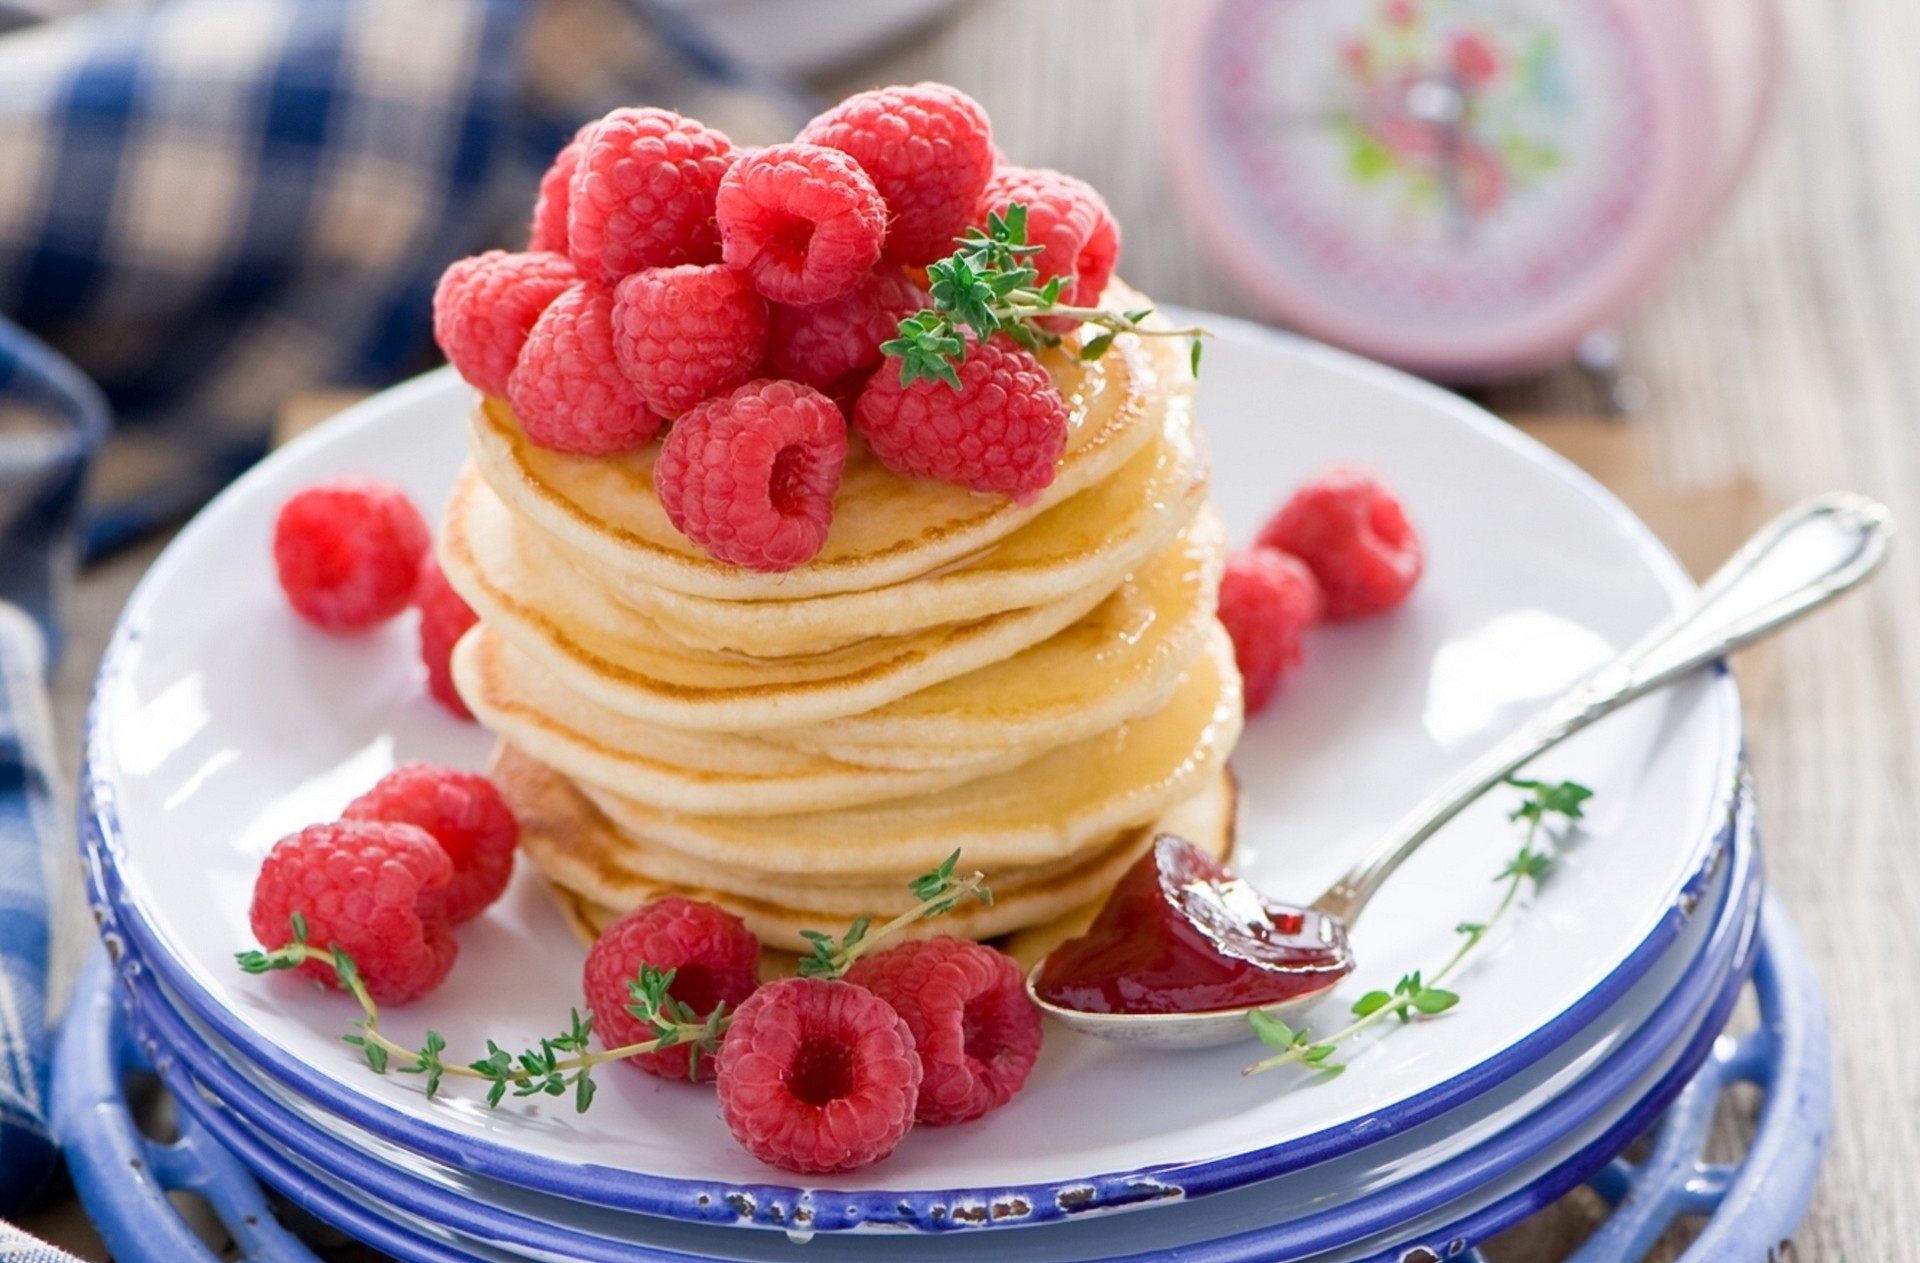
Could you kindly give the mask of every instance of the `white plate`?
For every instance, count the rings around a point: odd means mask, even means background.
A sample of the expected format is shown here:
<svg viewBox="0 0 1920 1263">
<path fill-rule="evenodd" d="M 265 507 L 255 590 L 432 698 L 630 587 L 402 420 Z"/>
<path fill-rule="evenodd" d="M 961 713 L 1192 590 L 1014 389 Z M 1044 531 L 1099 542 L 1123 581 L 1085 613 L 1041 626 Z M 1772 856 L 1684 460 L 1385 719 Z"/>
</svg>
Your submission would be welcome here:
<svg viewBox="0 0 1920 1263">
<path fill-rule="evenodd" d="M 101 673 L 89 739 L 89 788 L 111 875 L 127 890 L 126 928 L 189 1007 L 284 1083 L 393 1142 L 527 1186 L 652 1213 L 787 1225 L 797 1212 L 819 1229 L 901 1221 L 922 1227 L 1025 1222 L 1230 1188 L 1338 1155 L 1451 1109 L 1537 1061 L 1623 995 L 1675 937 L 1731 800 L 1741 730 L 1731 678 L 1700 676 L 1633 705 L 1555 751 L 1539 770 L 1594 786 L 1591 822 L 1533 905 L 1458 980 L 1466 1000 L 1450 1017 L 1366 1045 L 1346 1075 L 1309 1093 L 1238 1075 L 1249 1049 L 1160 1055 L 1055 1033 L 1025 1092 L 1009 1107 L 966 1127 L 916 1130 L 884 1165 L 799 1187 L 745 1155 L 718 1124 L 710 1092 L 630 1074 L 607 1074 L 590 1115 L 547 1100 L 490 1111 L 466 1095 L 426 1102 L 412 1079 L 372 1077 L 337 1039 L 356 1013 L 350 1001 L 285 976 L 250 978 L 235 970 L 254 871 L 276 837 L 334 813 L 401 758 L 481 766 L 486 735 L 449 719 L 425 697 L 409 619 L 357 639 L 309 630 L 287 609 L 273 581 L 267 544 L 274 511 L 292 490 L 327 474 L 368 470 L 403 482 L 426 506 L 441 504 L 461 456 L 467 391 L 444 372 L 382 394 L 268 459 L 187 528 L 135 593 Z M 1246 796 L 1239 867 L 1269 892 L 1310 896 L 1326 886 L 1403 806 L 1509 729 L 1535 704 L 1667 612 L 1690 584 L 1640 523 L 1577 471 L 1459 399 L 1363 361 L 1231 322 L 1219 321 L 1202 380 L 1202 417 L 1216 457 L 1216 499 L 1242 540 L 1297 481 L 1334 459 L 1362 459 L 1399 488 L 1427 543 L 1428 574 L 1408 605 L 1389 617 L 1312 633 L 1306 668 L 1250 730 L 1235 760 Z M 398 1035 L 436 1027 L 456 1050 L 531 1041 L 559 1027 L 576 992 L 581 950 L 525 871 L 500 907 L 461 931 L 462 957 L 446 986 L 389 1020 Z M 1316 1020 L 1334 1022 L 1354 992 L 1445 958 L 1457 923 L 1491 909 L 1494 874 L 1516 842 L 1493 799 L 1452 824 L 1383 891 L 1354 935 L 1361 971 Z"/>
<path fill-rule="evenodd" d="M 1749 832 L 1742 831 L 1739 892 L 1714 923 L 1710 953 L 1726 976 L 1703 987 L 1705 969 L 1689 979 L 1687 1010 L 1658 1013 L 1649 1025 L 1664 1027 L 1660 1042 L 1628 1049 L 1519 1127 L 1462 1156 L 1439 1180 L 1393 1190 L 1357 1217 L 1340 1205 L 1317 1206 L 1307 1220 L 1291 1220 L 1264 1195 L 1286 1181 L 1257 1185 L 1141 1218 L 1085 1220 L 1024 1233 L 1016 1239 L 1019 1257 L 1038 1263 L 1079 1263 L 1123 1259 L 1130 1263 L 1323 1263 L 1427 1257 L 1406 1247 L 1419 1240 L 1451 1256 L 1534 1212 L 1589 1176 L 1654 1121 L 1708 1053 L 1731 1013 L 1758 949 L 1759 888 Z M 621 1263 L 806 1263 L 824 1246 L 628 1215 L 624 1243 L 586 1242 L 562 1232 L 534 1232 L 514 1245 L 490 1235 L 489 1224 L 500 1217 L 491 1199 L 450 1218 L 423 1212 L 388 1175 L 351 1172 L 339 1162 L 310 1162 L 226 1107 L 222 1091 L 209 1092 L 194 1070 L 163 1055 L 157 1063 L 177 1096 L 257 1173 L 307 1208 L 402 1258 L 426 1260 L 599 1259 Z M 946 1259 L 959 1263 L 1007 1257 L 1007 1239 L 959 1233 L 929 1238 L 874 1233 L 835 1240 L 834 1257 L 872 1261 Z M 136 1002 L 135 1015 L 143 1024 L 152 1010 Z M 574 1206 L 573 1216 L 608 1215 Z"/>
</svg>

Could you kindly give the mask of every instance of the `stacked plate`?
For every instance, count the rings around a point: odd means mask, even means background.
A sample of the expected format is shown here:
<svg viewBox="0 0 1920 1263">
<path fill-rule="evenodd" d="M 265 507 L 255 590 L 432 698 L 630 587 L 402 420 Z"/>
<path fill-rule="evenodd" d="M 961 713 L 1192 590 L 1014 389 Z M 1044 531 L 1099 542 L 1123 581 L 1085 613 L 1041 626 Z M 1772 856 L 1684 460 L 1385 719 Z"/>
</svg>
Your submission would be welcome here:
<svg viewBox="0 0 1920 1263">
<path fill-rule="evenodd" d="M 401 1259 L 1110 1259 L 1361 1259 L 1423 1245 L 1442 1258 L 1526 1215 L 1596 1170 L 1644 1130 L 1705 1060 L 1753 963 L 1761 886 L 1731 678 L 1706 672 L 1635 704 L 1544 757 L 1538 773 L 1595 789 L 1584 826 L 1559 842 L 1553 871 L 1450 983 L 1464 999 L 1445 1016 L 1362 1036 L 1339 1077 L 1240 1076 L 1258 1045 L 1176 1054 L 1115 1046 L 1055 1030 L 1027 1088 L 1005 1109 L 961 1128 L 918 1128 L 886 1163 L 846 1176 L 800 1180 L 758 1165 L 728 1137 L 709 1090 L 606 1067 L 589 1113 L 558 1097 L 486 1104 L 452 1080 L 430 1101 L 416 1076 L 373 1074 L 341 1038 L 359 1014 L 351 1000 L 285 975 L 252 978 L 236 969 L 254 872 L 275 838 L 337 811 L 402 759 L 482 766 L 487 738 L 427 701 L 405 623 L 355 639 L 326 638 L 299 625 L 277 593 L 266 546 L 276 508 L 293 489 L 330 474 L 369 471 L 405 484 L 424 505 L 443 503 L 463 451 L 466 390 L 438 373 L 373 399 L 262 464 L 186 529 L 135 595 L 101 673 L 88 743 L 86 846 L 97 905 L 131 997 L 131 1018 L 179 1100 L 259 1176 L 323 1217 Z M 1215 459 L 1215 501 L 1243 540 L 1295 482 L 1336 459 L 1370 463 L 1400 490 L 1427 543 L 1429 570 L 1412 603 L 1390 618 L 1313 632 L 1306 666 L 1249 730 L 1234 760 L 1244 797 L 1236 866 L 1277 897 L 1324 888 L 1402 808 L 1675 605 L 1689 581 L 1641 525 L 1583 475 L 1456 398 L 1360 360 L 1216 320 L 1200 396 Z M 447 984 L 422 1002 L 383 1014 L 383 1031 L 410 1044 L 437 1030 L 455 1056 L 538 1043 L 577 1005 L 582 949 L 529 871 L 498 906 L 461 931 L 461 958 Z M 1460 921 L 1484 920 L 1500 895 L 1493 878 L 1519 842 L 1497 794 L 1452 823 L 1387 886 L 1355 932 L 1359 974 L 1312 1019 L 1330 1029 L 1360 991 L 1447 959 Z"/>
</svg>

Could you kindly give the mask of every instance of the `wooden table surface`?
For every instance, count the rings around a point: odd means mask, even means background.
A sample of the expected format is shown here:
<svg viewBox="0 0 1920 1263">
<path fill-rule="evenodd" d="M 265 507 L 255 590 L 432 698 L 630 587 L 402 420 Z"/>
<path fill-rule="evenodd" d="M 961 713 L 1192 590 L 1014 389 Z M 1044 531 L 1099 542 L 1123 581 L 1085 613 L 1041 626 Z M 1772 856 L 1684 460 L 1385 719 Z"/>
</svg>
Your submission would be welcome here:
<svg viewBox="0 0 1920 1263">
<path fill-rule="evenodd" d="M 1661 477 L 1680 487 L 1752 480 L 1775 503 L 1838 487 L 1870 493 L 1920 530 L 1920 75 L 1920 5 L 1910 0 L 1780 0 L 1790 67 L 1770 136 L 1730 212 L 1622 331 L 1627 370 L 1645 382 L 1646 406 L 1634 417 Z M 1794 1258 L 1850 1263 L 1920 1259 L 1920 866 L 1915 812 L 1920 690 L 1920 547 L 1899 547 L 1872 588 L 1780 638 L 1749 721 L 1769 874 L 1815 955 L 1831 1011 L 1836 1053 L 1835 1128 L 1817 1198 L 1794 1247 Z M 1070 170 L 1102 189 L 1124 229 L 1123 272 L 1159 300 L 1238 314 L 1254 314 L 1205 257 L 1182 217 L 1152 142 L 1157 28 L 1186 6 L 1152 0 L 980 0 L 935 34 L 832 87 L 928 77 L 953 82 L 982 100 L 1011 159 Z M 1591 411 L 1597 404 L 1586 376 L 1569 368 L 1488 392 L 1496 412 Z M 1585 1218 L 1577 1205 L 1546 1231 L 1504 1242 L 1495 1257 L 1532 1262 Z"/>
<path fill-rule="evenodd" d="M 1749 478 L 1774 503 L 1837 487 L 1883 498 L 1904 521 L 1920 526 L 1920 81 L 1920 5 L 1911 0 L 1779 0 L 1787 31 L 1789 78 L 1756 168 L 1727 215 L 1623 330 L 1627 370 L 1645 383 L 1646 404 L 1629 423 L 1661 479 L 1677 488 L 1722 486 Z M 1920 1257 L 1920 927 L 1920 862 L 1915 815 L 1920 695 L 1920 548 L 1905 546 L 1869 591 L 1781 637 L 1759 696 L 1750 696 L 1750 747 L 1760 790 L 1768 872 L 1816 957 L 1831 1012 L 1836 1055 L 1835 1126 L 1820 1188 L 1790 1257 L 1839 1263 L 1890 1263 Z M 957 83 L 988 106 L 999 142 L 1015 162 L 1061 167 L 1104 191 L 1125 231 L 1124 273 L 1160 300 L 1237 314 L 1254 314 L 1209 263 L 1183 222 L 1151 140 L 1157 27 L 1185 7 L 1168 0 L 976 0 L 909 44 L 822 87 L 834 95 L 880 82 L 933 78 Z M 57 700 L 67 735 L 76 734 L 86 685 L 112 618 L 151 550 L 89 575 L 73 611 L 74 641 Z M 1497 388 L 1484 398 L 1501 413 L 1588 412 L 1597 406 L 1590 382 L 1571 368 Z M 1576 1197 L 1548 1223 L 1498 1243 L 1496 1259 L 1538 1263 L 1587 1223 L 1593 1205 Z M 56 967 L 70 972 L 84 929 L 68 935 Z M 1746 1105 L 1730 1110 L 1723 1126 L 1738 1131 Z"/>
</svg>

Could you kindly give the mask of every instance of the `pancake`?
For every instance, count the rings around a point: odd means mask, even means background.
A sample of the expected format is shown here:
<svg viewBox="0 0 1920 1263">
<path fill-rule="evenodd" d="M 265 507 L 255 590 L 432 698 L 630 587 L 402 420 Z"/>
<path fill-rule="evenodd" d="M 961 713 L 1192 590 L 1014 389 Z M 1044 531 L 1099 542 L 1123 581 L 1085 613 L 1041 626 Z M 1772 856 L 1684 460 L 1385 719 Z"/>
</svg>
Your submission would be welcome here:
<svg viewBox="0 0 1920 1263">
<path fill-rule="evenodd" d="M 1050 747 L 1078 741 L 1159 707 L 1176 687 L 1181 671 L 1203 652 L 1212 628 L 1227 546 L 1226 527 L 1208 505 L 1188 528 L 1082 619 L 1045 641 L 988 666 L 919 691 L 874 710 L 815 725 L 767 733 L 768 740 L 855 763 L 867 763 L 907 747 L 944 751 Z"/>
<path fill-rule="evenodd" d="M 624 834 L 685 853 L 716 869 L 755 873 L 882 875 L 925 871 L 959 848 L 982 868 L 1031 866 L 1083 851 L 1098 840 L 1152 819 L 1199 789 L 1224 762 L 1242 726 L 1240 685 L 1230 641 L 1216 623 L 1207 651 L 1188 667 L 1175 694 L 1163 709 L 1005 772 L 934 794 L 852 808 L 772 817 L 691 815 L 665 811 L 588 784 L 579 787 Z"/>
<path fill-rule="evenodd" d="M 568 776 L 668 811 L 768 815 L 846 807 L 940 790 L 1011 768 L 1051 748 L 1082 740 L 1163 706 L 1209 637 L 1225 543 L 1225 529 L 1209 507 L 1188 531 L 1073 627 L 1013 657 L 846 721 L 801 730 L 814 744 L 829 745 L 845 722 L 876 751 L 907 745 L 976 754 L 970 761 L 945 757 L 932 767 L 876 768 L 870 758 L 839 759 L 782 730 L 758 736 L 713 733 L 684 734 L 701 745 L 693 765 L 679 753 L 684 735 L 622 715 L 562 681 L 482 623 L 455 653 L 455 680 L 468 705 L 487 728 Z M 787 745 L 787 760 L 773 757 Z"/>
<path fill-rule="evenodd" d="M 836 808 L 937 791 L 1010 768 L 1033 757 L 1032 751 L 1013 749 L 990 752 L 969 762 L 922 770 L 900 770 L 857 766 L 739 735 L 678 732 L 656 727 L 609 710 L 565 685 L 481 623 L 464 637 L 454 653 L 453 668 L 458 690 L 480 723 L 531 757 L 572 778 L 635 796 L 663 809 L 696 813 L 743 812 L 767 815 Z"/>
<path fill-rule="evenodd" d="M 805 724 L 857 714 L 1007 657 L 1068 627 L 1107 596 L 1099 590 L 1066 593 L 1047 605 L 1015 610 L 897 637 L 875 638 L 819 654 L 766 660 L 683 647 L 651 620 L 614 602 L 592 575 L 572 567 L 469 472 L 458 483 L 443 520 L 438 552 L 446 578 L 482 620 L 573 688 L 596 697 L 612 710 L 668 727 L 739 732 Z"/>
<path fill-rule="evenodd" d="M 1070 431 L 1054 483 L 1027 503 L 887 472 L 860 442 L 853 442 L 838 492 L 833 525 L 818 556 L 799 568 L 775 575 L 751 572 L 714 559 L 670 524 L 651 485 L 658 443 L 621 455 L 588 457 L 540 449 L 527 441 L 504 400 L 485 397 L 472 418 L 470 449 L 481 475 L 514 512 L 553 536 L 598 571 L 617 576 L 622 587 L 647 586 L 726 600 L 783 600 L 869 590 L 901 582 L 980 553 L 1054 506 L 1111 476 L 1161 432 L 1167 409 L 1191 407 L 1185 358 L 1160 340 L 1126 337 L 1096 362 L 1080 362 L 1074 339 L 1039 356 L 1070 405 Z"/>
<path fill-rule="evenodd" d="M 1053 507 L 977 555 L 902 582 L 877 588 L 794 600 L 730 601 L 690 595 L 609 573 L 604 576 L 615 599 L 645 615 L 686 646 L 773 657 L 831 649 L 875 636 L 894 636 L 943 624 L 975 620 L 1008 610 L 1043 604 L 1064 592 L 1113 588 L 1127 571 L 1158 550 L 1191 519 L 1206 497 L 1207 471 L 1196 446 L 1189 408 L 1168 408 L 1161 434 L 1112 476 Z"/>
<path fill-rule="evenodd" d="M 523 850 L 548 878 L 570 923 L 588 943 L 617 916 L 653 899 L 672 893 L 713 902 L 739 915 L 766 946 L 796 952 L 808 950 L 803 930 L 813 929 L 838 934 L 858 915 L 886 916 L 887 908 L 849 906 L 836 914 L 801 911 L 776 900 L 749 899 L 704 886 L 650 881 L 617 868 L 601 870 L 591 857 L 618 852 L 627 840 L 565 778 L 503 745 L 490 772 L 520 819 Z M 901 939 L 947 934 L 982 940 L 1043 925 L 1102 902 L 1112 885 L 1162 829 L 1158 821 L 1119 834 L 1090 863 L 1050 880 L 1014 887 L 987 869 L 995 900 L 991 906 L 969 899 L 940 917 L 917 922 L 903 930 Z M 1195 797 L 1180 808 L 1181 834 L 1215 855 L 1226 855 L 1232 844 L 1235 798 L 1230 778 L 1217 771 Z M 900 911 L 914 902 L 902 880 Z M 963 852 L 960 870 L 972 871 Z"/>
</svg>

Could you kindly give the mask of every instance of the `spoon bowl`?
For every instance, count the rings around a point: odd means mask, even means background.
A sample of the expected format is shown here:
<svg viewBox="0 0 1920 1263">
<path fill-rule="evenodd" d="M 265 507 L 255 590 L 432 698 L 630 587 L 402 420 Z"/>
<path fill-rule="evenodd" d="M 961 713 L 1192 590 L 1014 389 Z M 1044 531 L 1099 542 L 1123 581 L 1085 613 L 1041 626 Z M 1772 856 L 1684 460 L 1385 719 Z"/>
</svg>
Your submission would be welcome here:
<svg viewBox="0 0 1920 1263">
<path fill-rule="evenodd" d="M 1042 965 L 1038 964 L 1026 976 L 1027 997 L 1045 1014 L 1077 1032 L 1139 1047 L 1182 1050 L 1220 1046 L 1252 1038 L 1249 1014 L 1256 1010 L 1246 1007 L 1188 1013 L 1131 1014 L 1087 1012 L 1058 1006 L 1044 999 L 1035 984 Z M 1321 1000 L 1345 978 L 1341 975 L 1312 991 L 1257 1009 L 1268 1016 L 1281 1020 Z"/>
</svg>

